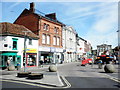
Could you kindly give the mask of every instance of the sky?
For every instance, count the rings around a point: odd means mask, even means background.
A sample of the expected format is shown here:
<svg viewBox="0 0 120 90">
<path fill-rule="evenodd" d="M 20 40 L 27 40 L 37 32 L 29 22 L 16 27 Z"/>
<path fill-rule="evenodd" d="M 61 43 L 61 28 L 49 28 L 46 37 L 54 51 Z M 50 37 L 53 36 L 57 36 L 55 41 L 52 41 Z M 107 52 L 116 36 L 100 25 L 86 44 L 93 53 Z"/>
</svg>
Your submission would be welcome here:
<svg viewBox="0 0 120 90">
<path fill-rule="evenodd" d="M 109 2 L 97 1 L 93 0 L 89 2 L 87 0 L 81 1 L 75 1 L 73 2 L 72 0 L 68 2 L 69 1 L 65 2 L 62 0 L 63 2 L 58 1 L 58 2 L 52 0 L 51 2 L 49 1 L 43 0 L 40 2 L 37 0 L 35 2 L 35 8 L 41 12 L 46 13 L 44 14 L 52 13 L 56 13 L 57 17 L 58 20 L 67 25 L 69 25 L 73 27 L 77 32 L 79 36 L 90 42 L 93 48 L 94 49 L 98 48 L 96 47 L 97 45 L 106 44 L 112 45 L 112 49 L 113 48 L 118 45 L 118 32 L 117 34 L 118 26 L 118 2 L 116 1 L 114 2 L 111 0 Z M 0 19 L 0 22 L 8 22 L 13 23 L 22 12 L 25 8 L 29 9 L 29 3 L 30 3 L 34 0 L 28 2 L 24 0 L 25 1 L 20 0 L 12 1 L 13 2 L 8 2 L 8 0 L 5 0 L 0 3 L 0 8 L 2 5 L 2 8 L 0 10 L 2 13 L 1 15 L 0 13 L 0 17 L 2 17 L 2 19 Z M 40 13 L 38 12 L 37 12 L 38 14 Z"/>
</svg>

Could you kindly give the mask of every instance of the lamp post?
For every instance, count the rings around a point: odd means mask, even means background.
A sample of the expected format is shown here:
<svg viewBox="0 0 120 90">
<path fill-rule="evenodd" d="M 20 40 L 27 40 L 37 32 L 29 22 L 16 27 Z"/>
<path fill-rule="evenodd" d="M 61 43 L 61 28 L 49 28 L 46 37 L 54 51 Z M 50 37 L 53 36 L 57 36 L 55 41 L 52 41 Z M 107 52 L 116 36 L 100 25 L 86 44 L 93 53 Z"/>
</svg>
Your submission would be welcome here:
<svg viewBox="0 0 120 90">
<path fill-rule="evenodd" d="M 26 47 L 27 49 L 26 44 L 26 39 L 27 41 L 26 35 L 28 32 L 32 32 L 30 31 L 21 31 L 25 33 L 24 38 L 24 72 L 26 72 Z"/>
</svg>

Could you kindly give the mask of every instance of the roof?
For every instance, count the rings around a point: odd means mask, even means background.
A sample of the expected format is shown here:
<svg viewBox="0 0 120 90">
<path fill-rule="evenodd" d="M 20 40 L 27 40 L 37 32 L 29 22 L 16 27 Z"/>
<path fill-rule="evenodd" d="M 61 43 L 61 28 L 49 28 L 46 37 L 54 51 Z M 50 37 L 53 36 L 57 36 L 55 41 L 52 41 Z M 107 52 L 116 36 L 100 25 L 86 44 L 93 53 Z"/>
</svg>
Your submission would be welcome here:
<svg viewBox="0 0 120 90">
<path fill-rule="evenodd" d="M 56 20 L 53 19 L 46 16 L 44 15 L 46 14 L 42 14 L 43 13 L 39 12 L 41 14 L 36 13 L 37 12 L 32 13 L 30 10 L 26 9 L 24 9 L 22 13 L 20 15 L 15 21 L 14 24 L 20 16 L 25 16 L 31 14 L 33 14 L 41 18 L 44 18 L 45 19 L 53 22 L 56 23 L 63 25 L 64 25 L 64 24 L 56 19 Z"/>
<path fill-rule="evenodd" d="M 0 23 L 0 35 L 12 35 L 24 37 L 25 33 L 25 32 L 22 31 L 27 31 L 28 32 L 26 36 L 30 38 L 38 39 L 39 37 L 30 30 L 23 26 L 24 25 L 19 25 L 6 22 L 2 22 L 4 23 Z"/>
</svg>

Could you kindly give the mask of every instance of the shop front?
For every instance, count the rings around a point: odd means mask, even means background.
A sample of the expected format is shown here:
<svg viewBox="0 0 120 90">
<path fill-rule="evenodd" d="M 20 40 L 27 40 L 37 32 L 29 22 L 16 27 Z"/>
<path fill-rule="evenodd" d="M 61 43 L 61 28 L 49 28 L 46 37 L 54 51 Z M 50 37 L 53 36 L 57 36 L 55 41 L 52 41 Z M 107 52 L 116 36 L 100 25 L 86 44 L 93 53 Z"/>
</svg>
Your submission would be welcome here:
<svg viewBox="0 0 120 90">
<path fill-rule="evenodd" d="M 9 60 L 10 61 L 10 65 L 14 65 L 16 67 L 18 63 L 21 64 L 21 56 L 16 54 L 18 53 L 16 52 L 11 52 L 13 51 L 9 52 L 11 51 L 7 51 L 0 53 L 0 67 L 2 68 L 6 68 L 7 66 L 7 61 Z"/>
<path fill-rule="evenodd" d="M 37 49 L 27 48 L 26 53 L 26 66 L 29 67 L 33 67 L 37 66 Z M 23 63 L 25 63 L 25 58 L 24 60 L 25 56 L 23 52 Z"/>
</svg>

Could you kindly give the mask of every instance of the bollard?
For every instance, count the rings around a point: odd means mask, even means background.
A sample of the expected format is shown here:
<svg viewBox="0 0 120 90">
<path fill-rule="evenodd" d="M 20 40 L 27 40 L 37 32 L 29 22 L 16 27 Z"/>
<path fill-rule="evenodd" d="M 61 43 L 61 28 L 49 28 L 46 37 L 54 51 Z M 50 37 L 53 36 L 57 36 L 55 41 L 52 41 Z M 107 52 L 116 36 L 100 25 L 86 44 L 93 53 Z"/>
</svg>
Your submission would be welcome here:
<svg viewBox="0 0 120 90">
<path fill-rule="evenodd" d="M 15 66 L 14 65 L 10 65 L 9 67 L 8 65 L 8 71 L 14 71 L 15 70 Z"/>
<path fill-rule="evenodd" d="M 50 65 L 49 67 L 49 71 L 52 72 L 56 72 L 57 70 L 57 66 L 55 65 Z"/>
<path fill-rule="evenodd" d="M 113 65 L 111 64 L 106 64 L 104 68 L 105 72 L 108 73 L 114 73 L 116 71 Z"/>
</svg>

